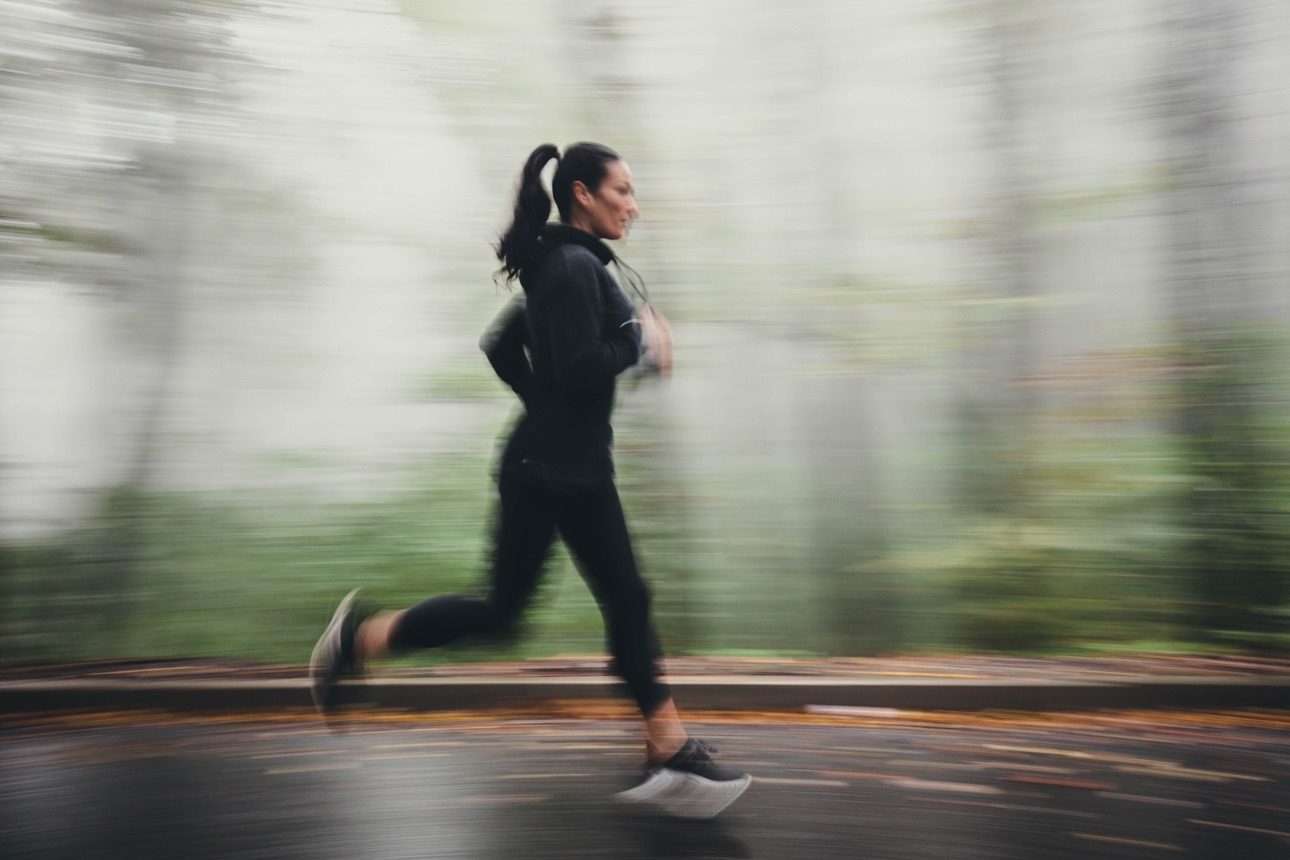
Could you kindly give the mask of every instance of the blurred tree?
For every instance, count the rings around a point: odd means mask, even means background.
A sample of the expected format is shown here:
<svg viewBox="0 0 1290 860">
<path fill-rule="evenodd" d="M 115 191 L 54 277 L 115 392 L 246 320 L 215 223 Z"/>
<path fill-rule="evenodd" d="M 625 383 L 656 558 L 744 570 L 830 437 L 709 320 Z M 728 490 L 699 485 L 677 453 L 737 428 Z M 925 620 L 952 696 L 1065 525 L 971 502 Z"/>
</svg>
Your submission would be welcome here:
<svg viewBox="0 0 1290 860">
<path fill-rule="evenodd" d="M 1181 542 L 1179 564 L 1190 585 L 1192 608 L 1186 621 L 1206 640 L 1229 645 L 1268 645 L 1275 641 L 1284 594 L 1283 513 L 1276 509 L 1276 482 L 1285 479 L 1283 450 L 1272 435 L 1264 411 L 1271 400 L 1269 359 L 1278 351 L 1261 331 L 1273 310 L 1253 269 L 1261 217 L 1255 177 L 1244 174 L 1237 157 L 1243 125 L 1237 102 L 1236 69 L 1258 5 L 1238 0 L 1193 0 L 1168 6 L 1164 35 L 1167 51 L 1163 82 L 1164 124 L 1173 181 L 1169 199 L 1170 241 L 1168 265 L 1174 326 L 1183 357 L 1177 400 L 1176 431 L 1181 439 L 1187 482 L 1180 500 Z"/>
<path fill-rule="evenodd" d="M 101 290 L 113 330 L 103 340 L 130 357 L 128 364 L 104 371 L 110 405 L 102 431 L 125 449 L 114 481 L 102 492 L 98 523 L 85 535 L 90 544 L 71 556 L 73 567 L 59 579 L 79 596 L 48 610 L 51 629 L 59 618 L 95 641 L 102 654 L 126 649 L 134 572 L 143 561 L 145 517 L 140 505 L 157 457 L 161 425 L 180 361 L 186 293 L 186 248 L 194 219 L 194 165 L 209 165 L 204 132 L 233 102 L 225 73 L 235 54 L 229 44 L 227 21 L 242 0 L 120 0 L 106 6 L 93 0 L 42 3 L 17 17 L 3 40 L 6 70 L 0 95 L 9 102 L 8 121 L 17 133 L 4 165 L 20 180 L 0 199 L 0 252 L 34 279 L 85 284 Z M 48 147 L 57 135 L 63 145 Z"/>
<path fill-rule="evenodd" d="M 983 74 L 990 98 L 982 137 L 992 181 L 988 193 L 983 257 L 990 261 L 989 275 L 967 303 L 960 326 L 965 384 L 957 404 L 956 508 L 960 518 L 958 555 L 973 560 L 953 572 L 949 587 L 962 611 L 958 625 L 965 644 L 989 647 L 1034 647 L 1049 644 L 1053 637 L 1046 626 L 1055 619 L 1026 597 L 1047 595 L 1054 570 L 1005 549 L 994 558 L 992 571 L 980 566 L 976 558 L 985 546 L 1000 547 L 996 541 L 979 542 L 977 523 L 996 523 L 985 528 L 1023 534 L 1034 514 L 1037 478 L 1029 466 L 1033 453 L 1037 400 L 1030 379 L 1039 363 L 1034 305 L 1042 291 L 1036 222 L 1033 138 L 1036 37 L 1050 8 L 1046 3 L 988 0 L 974 7 L 981 20 Z"/>
<path fill-rule="evenodd" d="M 962 304 L 966 312 L 958 328 L 963 338 L 963 365 L 971 374 L 957 409 L 960 425 L 959 499 L 966 512 L 1008 514 L 1025 508 L 1023 467 L 1034 400 L 1032 387 L 1023 383 L 1036 366 L 1035 327 L 1031 308 L 1040 291 L 1032 172 L 1034 159 L 1027 132 L 1032 120 L 1030 87 L 1035 73 L 1033 39 L 1046 4 L 1003 0 L 986 0 L 975 7 L 983 22 L 979 28 L 984 66 L 980 71 L 990 94 L 982 140 L 991 180 L 985 200 L 984 258 L 991 264 L 978 292 Z"/>
</svg>

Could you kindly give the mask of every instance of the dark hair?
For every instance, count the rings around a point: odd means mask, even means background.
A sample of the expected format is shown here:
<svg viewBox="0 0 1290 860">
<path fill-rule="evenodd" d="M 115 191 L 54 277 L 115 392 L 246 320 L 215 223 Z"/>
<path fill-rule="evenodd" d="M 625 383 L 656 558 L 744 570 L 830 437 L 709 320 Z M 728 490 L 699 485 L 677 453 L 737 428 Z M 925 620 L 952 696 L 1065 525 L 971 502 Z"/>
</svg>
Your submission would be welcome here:
<svg viewBox="0 0 1290 860">
<path fill-rule="evenodd" d="M 541 171 L 553 157 L 559 161 L 552 182 L 552 194 L 562 222 L 567 222 L 571 211 L 573 182 L 580 181 L 592 192 L 596 191 L 607 173 L 609 164 L 621 158 L 615 151 L 599 143 L 581 142 L 567 147 L 562 157 L 554 144 L 541 144 L 528 156 L 522 171 L 511 224 L 500 237 L 495 250 L 502 264 L 498 274 L 505 273 L 507 280 L 517 278 L 524 267 L 535 256 L 538 238 L 550 215 L 551 200 L 541 182 Z"/>
</svg>

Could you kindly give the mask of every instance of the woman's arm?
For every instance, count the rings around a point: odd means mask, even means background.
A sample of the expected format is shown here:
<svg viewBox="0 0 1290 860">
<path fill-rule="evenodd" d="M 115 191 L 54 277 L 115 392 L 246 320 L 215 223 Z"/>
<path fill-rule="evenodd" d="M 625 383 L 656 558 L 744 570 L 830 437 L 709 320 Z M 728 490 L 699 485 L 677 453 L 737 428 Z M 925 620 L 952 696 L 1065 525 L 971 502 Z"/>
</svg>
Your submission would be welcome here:
<svg viewBox="0 0 1290 860">
<path fill-rule="evenodd" d="M 550 275 L 552 287 L 542 296 L 547 306 L 552 359 L 557 382 L 568 391 L 581 391 L 606 383 L 638 360 L 640 353 L 640 325 L 624 297 L 620 318 L 607 326 L 600 279 L 604 271 L 600 262 L 589 254 L 570 254 L 554 265 Z"/>
<path fill-rule="evenodd" d="M 532 383 L 532 370 L 525 348 L 527 336 L 526 304 L 525 296 L 521 293 L 513 298 L 494 319 L 481 337 L 480 346 L 499 378 L 512 388 L 524 404 L 528 407 Z"/>
</svg>

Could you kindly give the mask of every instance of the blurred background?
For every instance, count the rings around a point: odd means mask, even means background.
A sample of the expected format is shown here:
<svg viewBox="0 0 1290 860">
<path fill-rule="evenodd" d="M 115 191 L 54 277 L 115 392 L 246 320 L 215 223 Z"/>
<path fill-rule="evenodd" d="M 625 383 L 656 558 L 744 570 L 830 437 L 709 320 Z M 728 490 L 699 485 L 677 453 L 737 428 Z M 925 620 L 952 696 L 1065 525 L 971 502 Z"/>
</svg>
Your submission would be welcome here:
<svg viewBox="0 0 1290 860">
<path fill-rule="evenodd" d="M 537 143 L 601 140 L 622 152 L 634 170 L 642 219 L 617 251 L 643 275 L 676 334 L 676 375 L 622 385 L 616 421 L 620 484 L 669 653 L 803 656 L 949 652 L 1290 651 L 1290 6 L 1275 0 L 880 0 L 753 4 L 724 0 L 260 0 L 0 0 L 0 653 L 6 661 L 207 656 L 302 663 L 338 597 L 357 584 L 385 606 L 479 584 L 487 562 L 494 451 L 516 408 L 475 345 L 506 297 L 489 244 L 506 224 L 521 163 Z M 415 660 L 598 653 L 604 638 L 595 604 L 560 550 L 520 643 L 469 645 Z"/>
</svg>

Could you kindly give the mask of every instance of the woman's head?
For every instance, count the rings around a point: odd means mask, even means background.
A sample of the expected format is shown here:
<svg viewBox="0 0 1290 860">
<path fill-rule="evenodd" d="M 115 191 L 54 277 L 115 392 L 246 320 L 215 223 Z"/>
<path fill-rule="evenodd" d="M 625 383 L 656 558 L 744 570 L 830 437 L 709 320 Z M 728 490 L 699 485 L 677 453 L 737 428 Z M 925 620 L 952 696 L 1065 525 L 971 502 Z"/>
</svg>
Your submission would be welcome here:
<svg viewBox="0 0 1290 860">
<path fill-rule="evenodd" d="M 557 168 L 552 181 L 552 192 L 562 221 L 604 239 L 619 239 L 625 235 L 637 214 L 630 168 L 613 149 L 595 143 L 579 143 L 568 147 Z"/>
<path fill-rule="evenodd" d="M 516 277 L 537 248 L 537 239 L 550 214 L 551 202 L 541 182 L 541 172 L 549 160 L 556 158 L 559 162 L 552 180 L 552 193 L 561 221 L 604 239 L 618 239 L 625 235 L 637 213 L 630 169 L 616 152 L 602 144 L 583 142 L 567 147 L 563 157 L 553 144 L 544 144 L 536 148 L 525 162 L 517 194 L 512 224 L 501 237 L 496 250 L 508 278 Z"/>
</svg>

